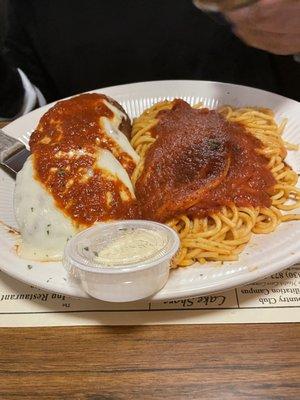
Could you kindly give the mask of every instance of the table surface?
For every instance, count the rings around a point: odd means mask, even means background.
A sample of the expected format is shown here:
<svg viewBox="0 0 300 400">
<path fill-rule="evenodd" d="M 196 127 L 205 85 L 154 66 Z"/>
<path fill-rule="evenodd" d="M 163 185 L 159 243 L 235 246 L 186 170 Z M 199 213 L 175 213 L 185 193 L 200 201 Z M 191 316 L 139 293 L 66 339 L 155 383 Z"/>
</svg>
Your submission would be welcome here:
<svg viewBox="0 0 300 400">
<path fill-rule="evenodd" d="M 240 399 L 261 399 L 266 400 L 299 399 L 300 387 L 300 324 L 268 324 L 258 325 L 245 324 L 241 325 L 196 325 L 117 327 L 100 327 L 18 328 L 0 328 L 0 400 L 15 399 L 80 399 L 95 400 L 202 399 Z"/>
</svg>

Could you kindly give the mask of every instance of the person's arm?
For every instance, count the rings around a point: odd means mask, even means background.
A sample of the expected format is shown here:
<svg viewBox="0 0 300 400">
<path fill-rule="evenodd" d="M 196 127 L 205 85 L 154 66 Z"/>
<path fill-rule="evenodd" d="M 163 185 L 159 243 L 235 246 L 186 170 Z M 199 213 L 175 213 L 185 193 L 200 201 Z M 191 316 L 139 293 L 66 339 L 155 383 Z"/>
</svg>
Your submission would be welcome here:
<svg viewBox="0 0 300 400">
<path fill-rule="evenodd" d="M 0 118 L 5 119 L 10 119 L 16 116 L 20 111 L 23 105 L 24 91 L 21 78 L 17 70 L 11 66 L 5 57 L 0 53 L 0 77 L 1 75 L 0 84 Z"/>
<path fill-rule="evenodd" d="M 296 55 L 300 53 L 300 0 L 260 0 L 248 7 L 243 8 L 227 13 L 226 15 L 233 25 L 234 32 L 244 41 L 251 46 L 279 55 Z"/>
<path fill-rule="evenodd" d="M 24 72 L 20 69 L 12 66 L 4 55 L 0 53 L 0 75 L 2 78 L 0 81 L 0 120 L 9 120 L 25 114 L 37 107 L 46 104 L 44 97 L 40 91 L 30 81 Z"/>
<path fill-rule="evenodd" d="M 31 38 L 27 31 L 31 20 L 30 10 L 27 10 L 30 4 L 23 5 L 23 0 L 10 0 L 8 4 L 8 10 L 7 14 L 8 22 L 4 40 L 4 47 L 0 55 L 0 119 L 11 119 L 27 113 L 36 107 L 47 103 L 42 93 L 47 93 L 48 86 L 48 82 Z M 24 10 L 30 14 L 24 13 Z"/>
</svg>

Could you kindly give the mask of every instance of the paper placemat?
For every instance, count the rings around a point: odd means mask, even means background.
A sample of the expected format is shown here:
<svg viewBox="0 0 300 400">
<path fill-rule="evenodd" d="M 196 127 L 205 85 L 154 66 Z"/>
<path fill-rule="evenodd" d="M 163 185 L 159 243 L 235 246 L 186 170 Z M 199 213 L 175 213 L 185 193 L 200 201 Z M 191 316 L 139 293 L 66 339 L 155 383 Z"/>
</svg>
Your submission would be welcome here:
<svg viewBox="0 0 300 400">
<path fill-rule="evenodd" d="M 300 322 L 300 263 L 298 265 L 275 274 L 261 281 L 222 293 L 196 297 L 180 300 L 173 300 L 156 302 L 144 301 L 119 304 L 102 302 L 94 299 L 78 299 L 59 294 L 46 292 L 16 281 L 0 271 L 0 327 L 62 326 L 83 325 L 127 325 L 184 324 L 246 323 L 263 323 Z"/>
</svg>

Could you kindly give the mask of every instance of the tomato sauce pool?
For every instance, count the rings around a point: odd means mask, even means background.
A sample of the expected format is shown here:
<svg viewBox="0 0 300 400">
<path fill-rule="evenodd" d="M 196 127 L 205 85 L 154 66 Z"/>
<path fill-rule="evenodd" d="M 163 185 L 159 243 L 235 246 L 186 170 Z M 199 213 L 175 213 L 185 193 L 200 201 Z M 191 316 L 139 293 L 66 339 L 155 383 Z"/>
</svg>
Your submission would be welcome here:
<svg viewBox="0 0 300 400">
<path fill-rule="evenodd" d="M 136 184 L 136 194 L 141 206 L 143 217 L 151 220 L 164 221 L 183 213 L 189 216 L 203 217 L 211 214 L 225 205 L 250 206 L 262 206 L 269 207 L 271 203 L 270 195 L 276 182 L 271 172 L 267 167 L 268 159 L 256 151 L 262 148 L 262 143 L 246 130 L 241 124 L 228 122 L 220 113 L 206 109 L 195 109 L 182 100 L 176 100 L 172 109 L 161 111 L 158 115 L 158 124 L 152 129 L 151 134 L 157 139 L 146 154 L 144 169 Z"/>
</svg>

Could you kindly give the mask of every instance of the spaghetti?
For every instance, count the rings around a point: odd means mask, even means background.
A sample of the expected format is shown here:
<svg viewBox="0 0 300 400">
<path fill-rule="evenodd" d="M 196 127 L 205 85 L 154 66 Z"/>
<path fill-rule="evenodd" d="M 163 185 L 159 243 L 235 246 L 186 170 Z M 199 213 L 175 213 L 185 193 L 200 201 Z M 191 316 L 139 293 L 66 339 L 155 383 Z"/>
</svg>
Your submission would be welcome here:
<svg viewBox="0 0 300 400">
<path fill-rule="evenodd" d="M 273 112 L 269 109 L 255 108 L 242 108 L 234 109 L 228 106 L 217 110 L 231 123 L 236 123 L 241 125 L 254 137 L 260 141 L 256 152 L 265 158 L 267 167 L 275 179 L 272 192 L 269 196 L 270 206 L 238 206 L 234 202 L 225 205 L 207 215 L 188 215 L 183 212 L 165 222 L 180 234 L 181 248 L 174 261 L 174 267 L 185 267 L 197 262 L 204 263 L 208 261 L 232 261 L 237 260 L 239 255 L 249 241 L 253 233 L 258 234 L 269 233 L 275 230 L 281 222 L 293 220 L 300 220 L 300 214 L 285 213 L 300 207 L 300 190 L 296 187 L 298 176 L 284 161 L 288 150 L 297 150 L 298 146 L 285 143 L 282 136 L 286 123 L 286 119 L 278 126 L 275 121 Z M 176 101 L 159 102 L 146 111 L 134 121 L 131 144 L 140 156 L 140 160 L 131 177 L 135 185 L 143 173 L 148 152 L 157 139 L 153 133 L 159 122 L 159 113 L 165 110 L 172 110 Z M 193 108 L 203 108 L 200 104 Z"/>
</svg>

